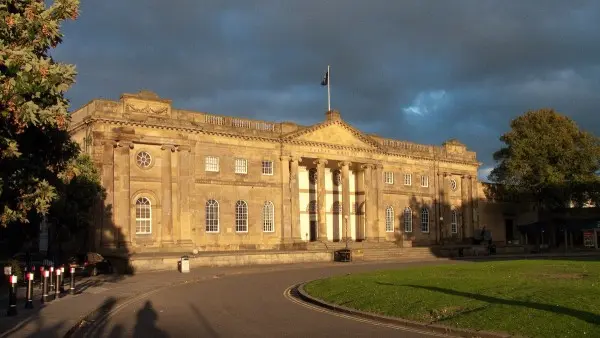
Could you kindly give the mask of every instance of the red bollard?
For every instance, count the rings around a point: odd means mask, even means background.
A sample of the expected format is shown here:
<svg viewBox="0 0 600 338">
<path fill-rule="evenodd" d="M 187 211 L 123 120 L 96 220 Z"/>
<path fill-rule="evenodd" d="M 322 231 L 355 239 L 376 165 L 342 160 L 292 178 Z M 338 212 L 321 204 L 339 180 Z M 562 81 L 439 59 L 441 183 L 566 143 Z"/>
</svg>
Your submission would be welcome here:
<svg viewBox="0 0 600 338">
<path fill-rule="evenodd" d="M 13 275 L 12 274 L 10 278 L 9 295 L 9 306 L 7 312 L 7 316 L 13 316 L 17 315 L 17 310 L 16 306 L 17 300 L 17 276 Z"/>
<path fill-rule="evenodd" d="M 33 309 L 33 287 L 34 273 L 30 271 L 27 275 L 27 284 L 26 297 L 26 301 L 25 308 L 28 309 Z M 36 270 L 31 270 L 34 271 Z"/>
</svg>

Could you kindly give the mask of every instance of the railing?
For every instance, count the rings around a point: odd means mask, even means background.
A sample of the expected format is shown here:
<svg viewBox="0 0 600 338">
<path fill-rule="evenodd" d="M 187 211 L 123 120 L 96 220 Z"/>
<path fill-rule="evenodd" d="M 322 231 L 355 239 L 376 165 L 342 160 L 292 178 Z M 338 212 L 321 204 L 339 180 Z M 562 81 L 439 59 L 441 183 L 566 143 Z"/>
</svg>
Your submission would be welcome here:
<svg viewBox="0 0 600 338">
<path fill-rule="evenodd" d="M 421 152 L 428 152 L 431 150 L 431 146 L 427 145 L 423 145 L 402 141 L 386 139 L 383 139 L 382 142 L 383 145 L 395 148 L 414 151 Z"/>
<path fill-rule="evenodd" d="M 224 125 L 225 121 L 224 117 L 211 115 L 205 115 L 205 120 L 204 122 L 208 124 L 220 125 Z"/>
<path fill-rule="evenodd" d="M 216 115 L 204 114 L 204 123 L 209 124 L 224 126 L 230 126 L 236 128 L 251 129 L 270 132 L 274 132 L 276 129 L 276 123 L 273 123 L 261 121 L 257 121 L 238 118 L 225 117 Z"/>
</svg>

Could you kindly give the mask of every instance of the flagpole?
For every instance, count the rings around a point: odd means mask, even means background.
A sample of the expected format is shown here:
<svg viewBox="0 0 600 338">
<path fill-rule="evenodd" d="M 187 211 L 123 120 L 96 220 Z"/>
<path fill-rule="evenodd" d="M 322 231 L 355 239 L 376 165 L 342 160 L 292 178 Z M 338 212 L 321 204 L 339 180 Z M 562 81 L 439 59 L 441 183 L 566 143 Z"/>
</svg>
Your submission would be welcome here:
<svg viewBox="0 0 600 338">
<path fill-rule="evenodd" d="M 331 111 L 330 89 L 331 77 L 330 69 L 330 65 L 328 65 L 327 72 L 328 79 L 327 80 L 328 99 L 328 111 Z"/>
</svg>

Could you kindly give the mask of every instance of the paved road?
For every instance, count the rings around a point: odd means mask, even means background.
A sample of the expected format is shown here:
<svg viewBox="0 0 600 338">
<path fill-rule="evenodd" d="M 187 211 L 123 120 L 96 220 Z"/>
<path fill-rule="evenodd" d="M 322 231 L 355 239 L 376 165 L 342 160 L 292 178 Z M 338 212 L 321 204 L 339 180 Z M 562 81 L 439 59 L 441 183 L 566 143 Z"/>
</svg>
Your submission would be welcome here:
<svg viewBox="0 0 600 338">
<path fill-rule="evenodd" d="M 219 276 L 203 281 L 155 291 L 151 294 L 114 310 L 106 321 L 100 321 L 89 327 L 86 332 L 79 332 L 76 336 L 117 338 L 124 337 L 262 337 L 395 337 L 420 338 L 441 336 L 401 328 L 360 321 L 301 305 L 286 295 L 286 291 L 291 286 L 304 281 L 333 275 L 427 264 L 441 264 L 457 262 L 436 262 L 434 263 L 408 263 L 322 266 L 313 268 L 294 269 L 260 272 L 245 275 Z"/>
</svg>

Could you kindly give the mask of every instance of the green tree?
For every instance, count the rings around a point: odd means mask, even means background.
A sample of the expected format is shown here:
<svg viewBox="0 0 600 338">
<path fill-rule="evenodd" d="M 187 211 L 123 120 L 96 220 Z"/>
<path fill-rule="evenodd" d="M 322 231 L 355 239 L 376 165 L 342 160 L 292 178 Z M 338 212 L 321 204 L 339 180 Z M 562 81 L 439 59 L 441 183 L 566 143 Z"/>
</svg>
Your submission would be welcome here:
<svg viewBox="0 0 600 338">
<path fill-rule="evenodd" d="M 580 129 L 573 120 L 550 109 L 543 109 L 535 111 L 529 111 L 511 122 L 511 130 L 499 138 L 506 145 L 493 155 L 497 165 L 488 178 L 493 182 L 498 183 L 503 187 L 498 191 L 510 198 L 531 202 L 539 207 L 549 209 L 568 206 L 571 201 L 579 205 L 591 199 L 595 199 L 594 194 L 599 181 L 597 173 L 600 168 L 600 143 L 597 137 Z"/>
<path fill-rule="evenodd" d="M 0 224 L 5 225 L 12 222 L 27 222 L 33 213 L 45 214 L 57 196 L 56 188 L 62 180 L 72 177 L 78 146 L 70 139 L 66 130 L 68 123 L 68 101 L 64 96 L 65 91 L 75 82 L 75 66 L 55 62 L 49 54 L 49 50 L 57 46 L 62 40 L 59 24 L 68 19 L 76 19 L 80 0 L 56 0 L 49 6 L 38 0 L 5 0 L 0 2 L 0 204 Z"/>
</svg>

